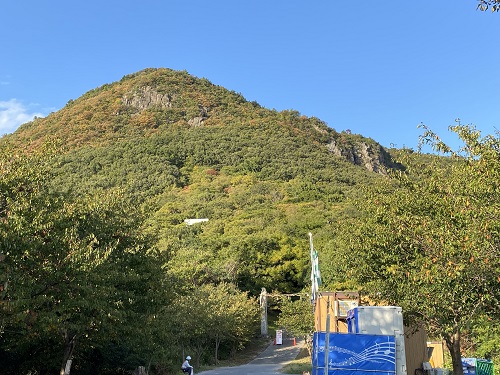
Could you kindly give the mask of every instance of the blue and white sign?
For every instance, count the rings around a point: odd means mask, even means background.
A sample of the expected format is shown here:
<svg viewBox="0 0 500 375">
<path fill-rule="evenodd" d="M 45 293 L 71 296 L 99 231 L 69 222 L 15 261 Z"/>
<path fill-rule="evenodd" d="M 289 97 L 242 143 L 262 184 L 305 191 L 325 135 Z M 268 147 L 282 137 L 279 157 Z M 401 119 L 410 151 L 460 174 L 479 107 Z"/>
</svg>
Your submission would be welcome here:
<svg viewBox="0 0 500 375">
<path fill-rule="evenodd" d="M 329 351 L 326 357 L 326 332 L 315 332 L 313 339 L 313 366 L 318 369 L 322 368 L 322 373 L 324 372 L 325 364 L 325 358 L 328 357 L 328 374 L 344 375 L 351 374 L 362 375 L 362 373 L 370 373 L 377 372 L 392 375 L 396 373 L 396 352 L 395 337 L 387 335 L 350 334 L 330 333 L 328 343 Z"/>
</svg>

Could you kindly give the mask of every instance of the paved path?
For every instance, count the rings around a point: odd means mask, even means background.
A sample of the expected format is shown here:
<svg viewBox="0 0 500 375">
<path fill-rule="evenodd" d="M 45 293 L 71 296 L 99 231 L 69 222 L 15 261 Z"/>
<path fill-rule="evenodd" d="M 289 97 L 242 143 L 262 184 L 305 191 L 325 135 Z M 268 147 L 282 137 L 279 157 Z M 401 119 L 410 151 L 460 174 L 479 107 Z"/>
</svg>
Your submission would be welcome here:
<svg viewBox="0 0 500 375">
<path fill-rule="evenodd" d="M 276 345 L 272 344 L 267 347 L 259 356 L 249 363 L 244 365 L 231 367 L 223 367 L 211 370 L 195 373 L 195 375 L 258 375 L 274 375 L 276 374 L 287 375 L 280 372 L 280 369 L 287 363 L 295 359 L 299 353 L 303 345 L 302 341 L 298 341 L 296 345 L 293 345 L 293 341 L 290 339 L 285 339 L 282 345 Z"/>
</svg>

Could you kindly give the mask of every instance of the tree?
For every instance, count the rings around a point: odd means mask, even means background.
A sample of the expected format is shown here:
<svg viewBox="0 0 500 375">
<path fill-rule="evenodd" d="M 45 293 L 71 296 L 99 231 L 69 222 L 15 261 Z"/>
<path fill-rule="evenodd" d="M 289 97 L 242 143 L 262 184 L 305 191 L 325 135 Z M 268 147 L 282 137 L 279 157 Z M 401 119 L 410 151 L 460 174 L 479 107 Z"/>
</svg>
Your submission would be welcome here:
<svg viewBox="0 0 500 375">
<path fill-rule="evenodd" d="M 257 330 L 259 319 L 259 308 L 255 298 L 249 298 L 247 293 L 239 291 L 233 284 L 222 283 L 217 285 L 207 284 L 196 287 L 189 294 L 181 295 L 172 307 L 177 314 L 176 321 L 178 325 L 179 333 L 178 337 L 183 348 L 194 350 L 196 354 L 197 365 L 199 366 L 200 359 L 204 355 L 208 345 L 214 345 L 213 356 L 216 365 L 220 357 L 220 349 L 224 344 L 233 350 L 242 349 L 248 342 Z"/>
<path fill-rule="evenodd" d="M 393 173 L 391 178 L 368 190 L 363 199 L 356 202 L 358 217 L 353 218 L 337 232 L 337 243 L 346 249 L 340 257 L 338 272 L 358 281 L 374 300 L 402 306 L 407 320 L 417 320 L 425 323 L 430 333 L 443 338 L 451 354 L 454 375 L 462 375 L 461 354 L 461 335 L 486 319 L 500 316 L 500 162 L 500 139 L 494 136 L 481 137 L 473 126 L 459 125 L 450 128 L 464 141 L 464 146 L 455 153 L 431 131 L 426 129 L 420 144 L 430 143 L 436 151 L 445 153 L 451 157 L 415 155 L 410 151 L 403 152 L 406 171 Z"/>
<path fill-rule="evenodd" d="M 130 330 L 142 325 L 149 309 L 154 309 L 155 298 L 152 283 L 157 283 L 160 267 L 155 258 L 147 254 L 147 241 L 138 232 L 139 216 L 133 212 L 119 191 L 77 199 L 52 193 L 47 187 L 47 164 L 51 161 L 45 152 L 28 156 L 4 151 L 0 156 L 0 280 L 2 287 L 0 305 L 1 317 L 0 350 L 12 358 L 13 372 L 25 371 L 52 372 L 57 368 L 55 353 L 59 353 L 60 373 L 64 373 L 67 362 L 76 355 L 75 348 L 77 344 L 82 348 L 93 347 L 105 334 L 108 341 L 120 341 L 120 334 L 127 332 L 131 338 Z M 65 348 L 63 352 L 59 352 L 59 347 Z"/>
<path fill-rule="evenodd" d="M 485 11 L 489 9 L 491 9 L 492 12 L 496 12 L 500 10 L 500 0 L 478 0 L 479 5 L 478 3 L 477 9 L 482 10 L 480 11 Z"/>
<path fill-rule="evenodd" d="M 497 321 L 493 321 L 490 319 L 485 319 L 483 323 L 474 328 L 471 333 L 470 338 L 472 342 L 474 352 L 478 358 L 484 358 L 492 360 L 495 363 L 499 363 L 500 357 L 500 323 Z"/>
<path fill-rule="evenodd" d="M 287 332 L 298 337 L 303 337 L 307 348 L 310 354 L 312 351 L 312 334 L 314 331 L 314 320 L 313 307 L 309 298 L 304 294 L 298 300 L 293 300 L 289 298 L 283 297 L 280 302 L 280 314 L 277 322 L 277 326 L 284 327 Z"/>
</svg>

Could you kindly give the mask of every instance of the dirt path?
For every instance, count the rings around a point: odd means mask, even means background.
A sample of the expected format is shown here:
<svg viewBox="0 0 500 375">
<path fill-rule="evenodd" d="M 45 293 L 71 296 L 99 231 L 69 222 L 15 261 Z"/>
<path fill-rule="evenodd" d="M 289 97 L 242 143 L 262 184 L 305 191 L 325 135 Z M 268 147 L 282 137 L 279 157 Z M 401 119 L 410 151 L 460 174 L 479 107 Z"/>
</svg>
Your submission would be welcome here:
<svg viewBox="0 0 500 375">
<path fill-rule="evenodd" d="M 289 339 L 285 339 L 282 345 L 276 345 L 272 344 L 265 349 L 259 356 L 249 363 L 244 365 L 231 367 L 223 367 L 212 370 L 204 371 L 199 373 L 195 373 L 195 375 L 256 375 L 274 375 L 276 374 L 287 375 L 280 372 L 280 370 L 283 366 L 297 357 L 303 344 L 302 342 L 297 342 L 297 344 L 293 346 L 293 340 Z"/>
</svg>

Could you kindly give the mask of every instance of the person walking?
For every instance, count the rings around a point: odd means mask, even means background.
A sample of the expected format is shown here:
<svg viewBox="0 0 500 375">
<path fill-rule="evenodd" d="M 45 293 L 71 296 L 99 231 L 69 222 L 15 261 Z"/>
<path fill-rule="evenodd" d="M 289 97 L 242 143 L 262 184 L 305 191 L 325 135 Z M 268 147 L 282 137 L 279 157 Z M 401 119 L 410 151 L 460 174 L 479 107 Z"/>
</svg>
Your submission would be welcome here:
<svg viewBox="0 0 500 375">
<path fill-rule="evenodd" d="M 191 366 L 189 362 L 191 359 L 192 358 L 188 355 L 182 365 L 181 368 L 184 373 L 188 373 L 188 375 L 192 375 L 194 374 L 194 370 L 193 366 Z"/>
</svg>

